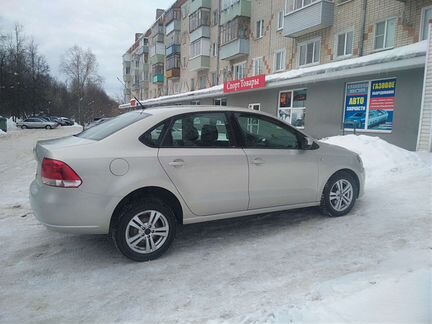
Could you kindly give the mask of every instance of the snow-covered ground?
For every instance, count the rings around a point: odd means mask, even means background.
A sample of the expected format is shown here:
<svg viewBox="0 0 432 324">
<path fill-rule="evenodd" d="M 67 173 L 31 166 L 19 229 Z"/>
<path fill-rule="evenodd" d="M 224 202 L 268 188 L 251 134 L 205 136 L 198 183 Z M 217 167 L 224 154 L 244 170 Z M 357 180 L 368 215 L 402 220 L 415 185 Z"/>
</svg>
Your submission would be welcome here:
<svg viewBox="0 0 432 324">
<path fill-rule="evenodd" d="M 431 154 L 407 152 L 376 138 L 364 136 L 333 137 L 325 141 L 353 149 L 362 156 L 367 173 L 366 193 L 348 217 L 326 218 L 314 209 L 309 209 L 187 226 L 180 230 L 172 247 L 161 259 L 147 263 L 133 263 L 121 256 L 106 236 L 80 236 L 49 232 L 32 217 L 27 197 L 28 187 L 35 173 L 32 148 L 36 140 L 73 134 L 79 129 L 62 127 L 54 130 L 15 130 L 0 138 L 0 323 L 35 322 L 97 322 L 101 323 L 126 322 L 165 323 L 169 322 L 218 323 L 384 322 L 432 322 L 432 270 L 432 193 Z"/>
</svg>

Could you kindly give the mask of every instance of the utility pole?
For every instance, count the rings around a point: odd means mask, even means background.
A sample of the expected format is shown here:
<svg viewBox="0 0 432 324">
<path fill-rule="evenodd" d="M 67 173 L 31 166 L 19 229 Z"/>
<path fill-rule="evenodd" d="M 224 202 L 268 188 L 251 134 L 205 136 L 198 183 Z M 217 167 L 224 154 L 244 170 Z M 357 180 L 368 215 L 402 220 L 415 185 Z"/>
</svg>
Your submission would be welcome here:
<svg viewBox="0 0 432 324">
<path fill-rule="evenodd" d="M 217 40 L 217 66 L 216 71 L 217 69 L 216 76 L 217 83 L 219 86 L 220 78 L 220 43 L 221 39 L 220 30 L 221 24 L 220 26 L 221 16 L 221 10 L 222 0 L 219 0 L 218 8 L 217 23 L 217 33 L 218 31 Z"/>
</svg>

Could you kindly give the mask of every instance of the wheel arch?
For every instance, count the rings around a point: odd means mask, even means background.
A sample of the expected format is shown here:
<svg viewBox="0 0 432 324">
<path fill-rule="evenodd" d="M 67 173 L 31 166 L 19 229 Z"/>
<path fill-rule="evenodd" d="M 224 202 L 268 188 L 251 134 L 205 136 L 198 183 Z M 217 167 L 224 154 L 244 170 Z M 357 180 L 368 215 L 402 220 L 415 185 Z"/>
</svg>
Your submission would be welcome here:
<svg viewBox="0 0 432 324">
<path fill-rule="evenodd" d="M 147 197 L 156 197 L 161 199 L 165 202 L 172 208 L 175 215 L 176 219 L 179 224 L 183 224 L 183 209 L 181 204 L 178 198 L 170 191 L 164 188 L 156 186 L 151 186 L 147 187 L 142 187 L 135 190 L 126 195 L 117 205 L 114 210 L 111 217 L 109 230 L 111 231 L 116 226 L 120 216 L 120 211 L 134 200 L 139 199 L 144 199 Z"/>
</svg>

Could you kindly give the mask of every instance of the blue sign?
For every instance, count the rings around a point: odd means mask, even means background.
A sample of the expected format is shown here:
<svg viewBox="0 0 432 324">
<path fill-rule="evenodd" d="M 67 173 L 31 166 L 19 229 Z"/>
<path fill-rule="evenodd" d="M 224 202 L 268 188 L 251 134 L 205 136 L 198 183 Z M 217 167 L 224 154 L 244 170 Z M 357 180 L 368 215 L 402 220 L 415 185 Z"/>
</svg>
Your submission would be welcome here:
<svg viewBox="0 0 432 324">
<path fill-rule="evenodd" d="M 347 84 L 346 90 L 345 105 L 345 113 L 344 128 L 349 129 L 355 128 L 358 129 L 366 129 L 366 120 L 368 99 L 369 87 L 369 82 L 361 82 L 359 83 L 351 83 Z"/>
</svg>

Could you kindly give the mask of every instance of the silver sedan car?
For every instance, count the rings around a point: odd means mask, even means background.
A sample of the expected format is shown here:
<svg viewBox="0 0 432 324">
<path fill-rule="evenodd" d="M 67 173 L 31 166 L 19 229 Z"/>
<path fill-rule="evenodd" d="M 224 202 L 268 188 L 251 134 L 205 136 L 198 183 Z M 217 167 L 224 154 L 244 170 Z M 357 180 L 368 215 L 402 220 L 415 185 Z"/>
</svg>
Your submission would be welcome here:
<svg viewBox="0 0 432 324">
<path fill-rule="evenodd" d="M 56 122 L 50 121 L 42 118 L 36 117 L 30 117 L 32 118 L 28 118 L 21 122 L 17 122 L 15 126 L 20 127 L 23 129 L 30 128 L 40 128 L 53 129 L 58 127 L 60 125 Z"/>
<path fill-rule="evenodd" d="M 51 230 L 78 233 L 111 234 L 117 247 L 125 256 L 137 261 L 145 261 L 157 258 L 166 251 L 172 242 L 178 225 L 209 221 L 307 207 L 320 206 L 324 214 L 331 216 L 342 216 L 349 212 L 363 192 L 365 175 L 361 159 L 357 154 L 343 148 L 319 142 L 268 114 L 241 108 L 203 106 L 181 107 L 176 106 L 129 112 L 71 137 L 37 142 L 35 152 L 38 163 L 36 177 L 30 188 L 30 197 L 35 216 Z"/>
</svg>

